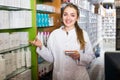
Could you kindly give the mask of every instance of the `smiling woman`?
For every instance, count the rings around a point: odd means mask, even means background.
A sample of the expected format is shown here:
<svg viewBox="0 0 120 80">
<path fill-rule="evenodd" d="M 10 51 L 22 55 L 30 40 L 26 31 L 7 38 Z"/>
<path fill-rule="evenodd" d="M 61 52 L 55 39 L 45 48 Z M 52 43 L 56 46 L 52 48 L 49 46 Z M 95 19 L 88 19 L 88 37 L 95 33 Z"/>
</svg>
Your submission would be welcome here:
<svg viewBox="0 0 120 80">
<path fill-rule="evenodd" d="M 88 66 L 95 57 L 87 32 L 81 29 L 78 24 L 77 21 L 79 17 L 79 10 L 77 6 L 71 3 L 68 3 L 68 4 L 63 7 L 65 8 L 62 8 L 62 15 L 61 13 L 62 23 L 63 23 L 61 27 L 53 31 L 50 35 L 47 43 L 47 47 L 43 45 L 43 44 L 38 38 L 33 41 L 29 42 L 32 44 L 36 46 L 37 46 L 37 53 L 46 60 L 53 63 L 54 68 L 53 69 L 53 80 L 90 80 L 89 77 L 86 67 Z M 67 56 L 66 54 L 67 52 Z"/>
</svg>

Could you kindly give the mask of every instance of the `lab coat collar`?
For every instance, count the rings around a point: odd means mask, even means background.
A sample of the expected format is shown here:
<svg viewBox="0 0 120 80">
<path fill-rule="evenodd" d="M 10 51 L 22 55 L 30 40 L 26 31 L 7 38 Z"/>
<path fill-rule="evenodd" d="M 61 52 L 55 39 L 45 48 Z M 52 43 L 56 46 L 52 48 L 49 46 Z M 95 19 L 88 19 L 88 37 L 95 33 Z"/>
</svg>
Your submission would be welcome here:
<svg viewBox="0 0 120 80">
<path fill-rule="evenodd" d="M 68 34 L 75 32 L 75 28 L 71 29 L 73 30 L 68 31 Z M 60 27 L 61 30 L 65 32 L 63 29 L 65 27 L 63 26 Z"/>
</svg>

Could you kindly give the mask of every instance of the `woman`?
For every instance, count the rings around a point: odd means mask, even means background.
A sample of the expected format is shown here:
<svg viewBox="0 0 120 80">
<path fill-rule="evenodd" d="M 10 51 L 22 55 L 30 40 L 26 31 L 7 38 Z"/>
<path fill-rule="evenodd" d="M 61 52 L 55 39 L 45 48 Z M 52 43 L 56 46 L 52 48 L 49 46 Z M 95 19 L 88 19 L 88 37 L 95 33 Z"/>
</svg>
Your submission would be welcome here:
<svg viewBox="0 0 120 80">
<path fill-rule="evenodd" d="M 90 43 L 89 38 L 86 32 L 80 28 L 79 27 L 77 23 L 77 21 L 79 17 L 79 12 L 78 7 L 71 3 L 68 3 L 63 9 L 62 16 L 63 26 L 62 26 L 58 29 L 54 30 L 50 35 L 47 43 L 47 47 L 44 46 L 39 39 L 35 39 L 34 41 L 31 41 L 31 45 L 32 44 L 36 46 L 37 46 L 37 51 L 39 55 L 40 55 L 46 60 L 50 62 L 53 62 L 54 66 L 53 73 L 53 80 L 89 80 L 89 78 L 86 67 L 93 59 L 95 57 L 93 52 L 92 47 Z"/>
</svg>

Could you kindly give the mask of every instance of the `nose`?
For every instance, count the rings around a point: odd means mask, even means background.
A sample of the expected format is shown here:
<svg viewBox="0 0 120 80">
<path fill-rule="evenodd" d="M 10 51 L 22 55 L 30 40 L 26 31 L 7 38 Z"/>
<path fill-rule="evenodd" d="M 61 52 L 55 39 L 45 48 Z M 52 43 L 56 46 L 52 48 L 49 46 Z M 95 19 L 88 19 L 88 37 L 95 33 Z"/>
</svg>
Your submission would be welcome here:
<svg viewBox="0 0 120 80">
<path fill-rule="evenodd" d="M 70 19 L 70 16 L 68 15 L 67 14 L 66 19 Z"/>
</svg>

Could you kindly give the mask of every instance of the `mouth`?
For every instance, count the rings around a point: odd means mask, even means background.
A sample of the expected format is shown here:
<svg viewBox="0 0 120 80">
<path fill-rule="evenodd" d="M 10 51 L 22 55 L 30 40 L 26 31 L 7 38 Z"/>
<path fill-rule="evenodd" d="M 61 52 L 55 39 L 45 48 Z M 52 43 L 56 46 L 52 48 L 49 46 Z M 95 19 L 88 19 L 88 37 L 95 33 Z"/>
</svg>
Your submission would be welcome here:
<svg viewBox="0 0 120 80">
<path fill-rule="evenodd" d="M 69 24 L 73 21 L 69 20 L 66 20 L 65 23 L 67 24 Z"/>
</svg>

